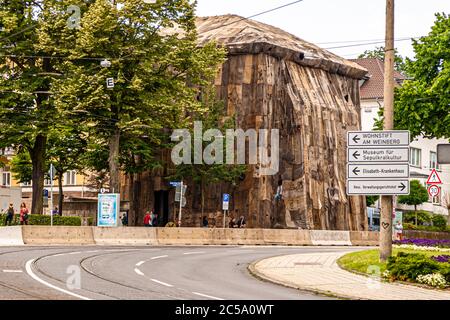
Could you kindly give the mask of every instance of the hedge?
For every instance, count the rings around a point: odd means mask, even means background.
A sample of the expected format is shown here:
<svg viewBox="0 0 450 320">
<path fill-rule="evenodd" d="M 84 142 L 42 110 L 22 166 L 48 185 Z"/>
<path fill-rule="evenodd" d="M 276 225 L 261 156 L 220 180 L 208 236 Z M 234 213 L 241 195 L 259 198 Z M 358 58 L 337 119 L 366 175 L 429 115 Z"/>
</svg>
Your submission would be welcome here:
<svg viewBox="0 0 450 320">
<path fill-rule="evenodd" d="M 446 226 L 445 228 L 441 227 L 433 226 L 416 226 L 413 224 L 409 223 L 405 223 L 403 224 L 404 230 L 417 230 L 422 231 L 441 232 L 450 232 L 450 226 Z"/>
<path fill-rule="evenodd" d="M 81 226 L 81 218 L 77 216 L 64 216 L 54 215 L 53 218 L 53 225 L 72 226 Z M 51 225 L 51 217 L 48 215 L 36 215 L 33 214 L 29 216 L 28 225 Z M 16 214 L 11 225 L 20 225 L 20 215 Z M 5 225 L 6 214 L 0 214 L 0 227 Z"/>
</svg>

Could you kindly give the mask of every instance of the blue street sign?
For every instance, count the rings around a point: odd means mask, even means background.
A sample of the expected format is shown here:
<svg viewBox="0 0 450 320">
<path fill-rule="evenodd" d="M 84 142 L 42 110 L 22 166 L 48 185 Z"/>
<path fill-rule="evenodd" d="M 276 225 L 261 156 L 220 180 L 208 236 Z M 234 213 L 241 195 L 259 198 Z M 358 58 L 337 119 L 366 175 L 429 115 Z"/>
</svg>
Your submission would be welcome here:
<svg viewBox="0 0 450 320">
<path fill-rule="evenodd" d="M 223 194 L 222 210 L 229 210 L 229 205 L 230 195 L 228 194 Z"/>
<path fill-rule="evenodd" d="M 180 185 L 182 183 L 178 181 L 170 181 L 169 184 L 174 187 L 176 187 Z"/>
<path fill-rule="evenodd" d="M 46 189 L 43 190 L 43 195 L 44 197 L 48 197 L 48 190 Z"/>
</svg>

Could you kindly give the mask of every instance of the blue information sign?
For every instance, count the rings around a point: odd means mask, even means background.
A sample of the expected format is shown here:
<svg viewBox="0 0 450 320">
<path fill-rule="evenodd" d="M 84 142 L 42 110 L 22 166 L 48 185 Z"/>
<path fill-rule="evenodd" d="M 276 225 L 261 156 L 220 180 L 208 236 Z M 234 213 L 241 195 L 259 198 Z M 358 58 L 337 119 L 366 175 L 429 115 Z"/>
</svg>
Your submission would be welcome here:
<svg viewBox="0 0 450 320">
<path fill-rule="evenodd" d="M 120 194 L 98 194 L 98 205 L 97 222 L 97 226 L 104 227 L 117 227 L 118 223 L 118 219 L 120 206 Z"/>
<path fill-rule="evenodd" d="M 178 181 L 170 181 L 169 184 L 174 187 L 176 187 L 180 185 L 182 183 Z"/>
</svg>

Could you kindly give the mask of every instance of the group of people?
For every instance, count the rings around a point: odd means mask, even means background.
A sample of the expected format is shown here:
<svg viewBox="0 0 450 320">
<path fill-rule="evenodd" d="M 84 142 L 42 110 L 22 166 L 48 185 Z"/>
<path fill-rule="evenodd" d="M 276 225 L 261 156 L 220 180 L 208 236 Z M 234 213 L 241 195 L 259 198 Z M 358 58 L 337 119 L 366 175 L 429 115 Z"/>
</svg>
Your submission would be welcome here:
<svg viewBox="0 0 450 320">
<path fill-rule="evenodd" d="M 240 216 L 240 217 L 236 222 L 236 219 L 232 217 L 231 218 L 229 224 L 229 228 L 245 228 L 246 226 L 246 222 L 244 216 Z"/>
<path fill-rule="evenodd" d="M 23 225 L 28 225 L 29 217 L 29 211 L 24 202 L 21 203 L 19 212 L 20 216 L 20 224 Z M 9 225 L 9 226 L 13 223 L 15 211 L 13 204 L 14 203 L 10 203 L 8 208 L 6 211 L 6 217 L 4 225 L 6 226 Z"/>
<path fill-rule="evenodd" d="M 147 211 L 144 217 L 144 226 L 149 227 L 157 227 L 158 225 L 158 216 L 152 209 L 151 211 Z"/>
</svg>

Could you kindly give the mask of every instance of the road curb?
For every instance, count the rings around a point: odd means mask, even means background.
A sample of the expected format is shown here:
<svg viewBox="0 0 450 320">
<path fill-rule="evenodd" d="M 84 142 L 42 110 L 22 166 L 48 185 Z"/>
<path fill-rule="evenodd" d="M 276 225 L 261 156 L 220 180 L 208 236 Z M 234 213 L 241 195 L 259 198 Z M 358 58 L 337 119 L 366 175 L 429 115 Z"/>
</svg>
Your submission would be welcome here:
<svg viewBox="0 0 450 320">
<path fill-rule="evenodd" d="M 302 291 L 313 293 L 317 295 L 321 295 L 329 297 L 332 297 L 345 300 L 366 300 L 359 297 L 343 295 L 337 294 L 330 291 L 326 291 L 318 289 L 314 289 L 300 285 L 295 283 L 283 281 L 266 275 L 262 272 L 258 271 L 255 265 L 264 260 L 269 259 L 276 257 L 276 256 L 273 257 L 260 259 L 250 264 L 247 268 L 250 274 L 257 279 L 263 281 L 269 282 L 289 288 L 291 288 Z"/>
</svg>

